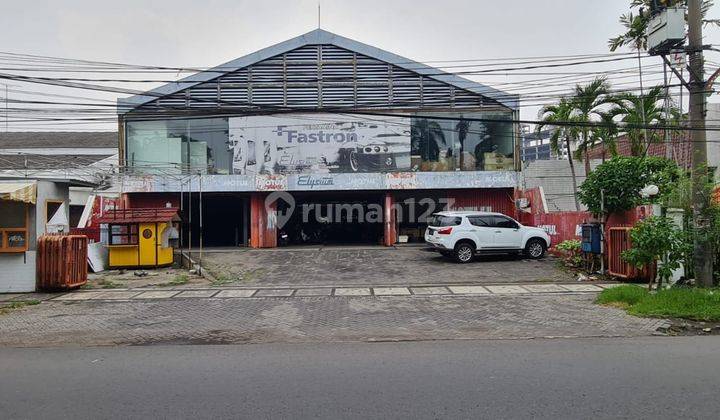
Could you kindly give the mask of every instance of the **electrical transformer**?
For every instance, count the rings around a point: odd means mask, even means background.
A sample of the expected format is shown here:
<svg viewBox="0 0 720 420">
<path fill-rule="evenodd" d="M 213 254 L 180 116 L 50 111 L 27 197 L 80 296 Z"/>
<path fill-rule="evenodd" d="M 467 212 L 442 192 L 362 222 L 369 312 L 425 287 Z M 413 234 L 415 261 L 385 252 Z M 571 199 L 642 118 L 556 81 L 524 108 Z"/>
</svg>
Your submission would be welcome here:
<svg viewBox="0 0 720 420">
<path fill-rule="evenodd" d="M 667 54 L 672 49 L 683 43 L 686 33 L 685 8 L 675 7 L 665 9 L 653 16 L 649 22 L 646 33 L 649 53 L 652 55 L 658 55 Z"/>
</svg>

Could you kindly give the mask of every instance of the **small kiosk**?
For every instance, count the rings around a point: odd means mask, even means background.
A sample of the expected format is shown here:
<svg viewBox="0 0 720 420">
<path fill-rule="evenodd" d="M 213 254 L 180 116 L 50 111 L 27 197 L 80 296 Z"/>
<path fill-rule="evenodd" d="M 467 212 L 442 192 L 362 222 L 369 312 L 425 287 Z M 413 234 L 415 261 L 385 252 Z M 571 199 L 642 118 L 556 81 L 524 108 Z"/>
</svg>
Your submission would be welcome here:
<svg viewBox="0 0 720 420">
<path fill-rule="evenodd" d="M 153 268 L 167 266 L 173 264 L 173 247 L 179 236 L 177 224 L 180 220 L 177 208 L 135 208 L 133 209 L 120 209 L 108 211 L 98 219 L 98 223 L 108 225 L 108 237 L 107 246 L 109 250 L 109 268 Z"/>
</svg>

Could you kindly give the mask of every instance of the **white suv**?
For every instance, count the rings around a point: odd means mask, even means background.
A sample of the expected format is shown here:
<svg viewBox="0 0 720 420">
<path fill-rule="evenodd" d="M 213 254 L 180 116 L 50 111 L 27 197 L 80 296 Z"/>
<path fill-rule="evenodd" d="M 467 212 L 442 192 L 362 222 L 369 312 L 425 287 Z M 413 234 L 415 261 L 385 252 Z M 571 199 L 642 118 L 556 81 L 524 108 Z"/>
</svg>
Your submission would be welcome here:
<svg viewBox="0 0 720 420">
<path fill-rule="evenodd" d="M 476 253 L 516 253 L 523 252 L 528 257 L 534 259 L 542 258 L 552 242 L 550 237 L 543 229 L 525 226 L 502 214 L 486 212 L 449 211 L 434 214 L 425 233 L 425 241 L 433 246 L 435 250 L 446 256 L 451 256 L 461 263 L 471 262 Z"/>
</svg>

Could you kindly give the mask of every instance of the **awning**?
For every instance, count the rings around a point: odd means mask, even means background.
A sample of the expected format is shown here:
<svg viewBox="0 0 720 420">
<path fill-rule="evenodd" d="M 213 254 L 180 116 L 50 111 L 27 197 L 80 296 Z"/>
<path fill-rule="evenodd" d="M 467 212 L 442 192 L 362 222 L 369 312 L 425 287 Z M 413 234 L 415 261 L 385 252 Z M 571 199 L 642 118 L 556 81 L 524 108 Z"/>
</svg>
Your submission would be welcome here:
<svg viewBox="0 0 720 420">
<path fill-rule="evenodd" d="M 142 208 L 120 209 L 106 211 L 103 216 L 99 217 L 94 223 L 103 224 L 119 224 L 142 223 L 167 222 L 173 222 L 180 221 L 178 213 L 178 208 Z"/>
<path fill-rule="evenodd" d="M 16 201 L 34 204 L 36 203 L 36 182 L 0 182 L 0 200 Z"/>
</svg>

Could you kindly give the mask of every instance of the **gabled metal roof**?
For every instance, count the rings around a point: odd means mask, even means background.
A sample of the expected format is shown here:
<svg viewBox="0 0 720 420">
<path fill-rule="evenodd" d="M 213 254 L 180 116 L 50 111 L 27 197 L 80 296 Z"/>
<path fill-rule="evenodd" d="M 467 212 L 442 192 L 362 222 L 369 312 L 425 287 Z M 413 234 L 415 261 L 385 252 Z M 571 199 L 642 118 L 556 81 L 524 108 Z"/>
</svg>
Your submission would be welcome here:
<svg viewBox="0 0 720 420">
<path fill-rule="evenodd" d="M 360 42 L 321 29 L 317 29 L 307 33 L 217 66 L 209 70 L 197 73 L 177 81 L 159 87 L 144 94 L 118 100 L 118 114 L 124 114 L 142 105 L 157 99 L 162 96 L 171 95 L 199 84 L 258 63 L 284 53 L 309 45 L 331 45 L 358 53 L 393 65 L 415 73 L 479 95 L 493 100 L 510 109 L 517 110 L 519 106 L 519 96 L 510 94 L 490 87 L 443 71 Z"/>
</svg>

